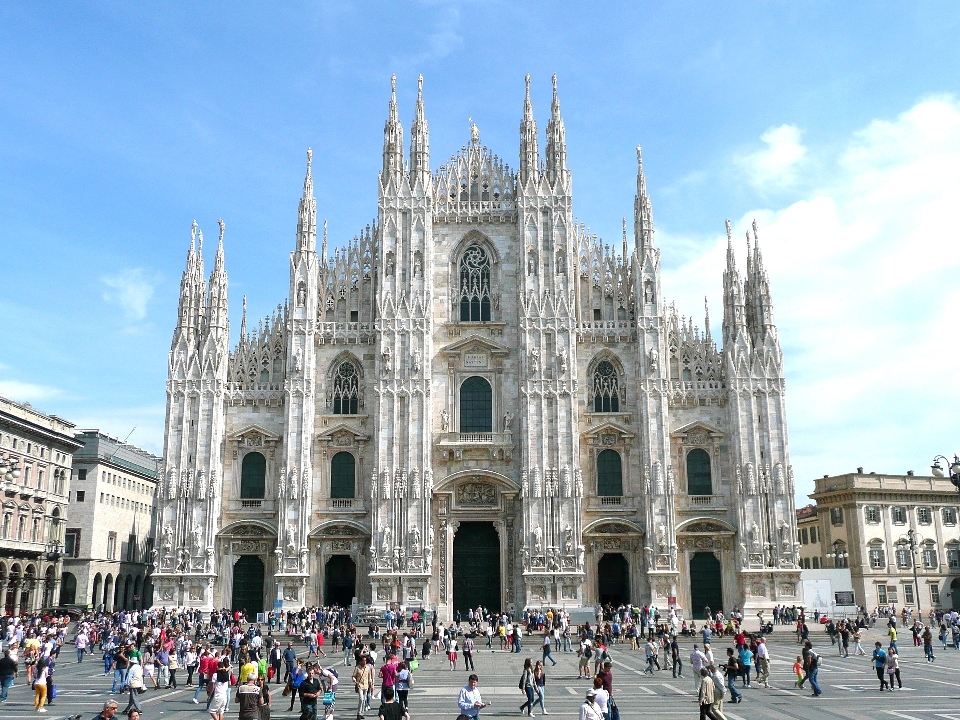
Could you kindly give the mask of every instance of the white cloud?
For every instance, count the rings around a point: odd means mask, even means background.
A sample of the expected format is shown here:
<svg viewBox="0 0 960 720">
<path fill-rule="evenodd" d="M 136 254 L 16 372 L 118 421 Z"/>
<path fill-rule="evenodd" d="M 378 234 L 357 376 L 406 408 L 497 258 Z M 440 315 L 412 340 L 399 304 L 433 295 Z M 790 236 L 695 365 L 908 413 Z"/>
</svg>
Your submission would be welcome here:
<svg viewBox="0 0 960 720">
<path fill-rule="evenodd" d="M 62 395 L 62 391 L 55 387 L 32 383 L 28 383 L 12 380 L 0 380 L 0 396 L 19 402 L 35 402 L 45 400 Z"/>
<path fill-rule="evenodd" d="M 102 296 L 105 301 L 119 305 L 128 319 L 135 320 L 141 320 L 146 316 L 147 306 L 152 297 L 160 278 L 154 273 L 149 273 L 141 268 L 127 268 L 115 274 L 101 277 L 100 281 L 105 287 Z"/>
<path fill-rule="evenodd" d="M 773 187 L 789 186 L 795 182 L 798 169 L 802 166 L 807 154 L 807 149 L 801 142 L 802 131 L 794 125 L 785 124 L 778 127 L 768 129 L 760 138 L 765 145 L 762 149 L 738 157 L 736 161 L 752 184 L 761 190 Z"/>
<path fill-rule="evenodd" d="M 956 216 L 960 191 L 960 102 L 950 97 L 927 99 L 892 120 L 876 120 L 853 135 L 837 155 L 829 183 L 785 207 L 757 208 L 736 222 L 740 268 L 743 273 L 744 231 L 753 217 L 758 219 L 765 265 L 770 275 L 776 318 L 785 355 L 792 456 L 798 480 L 798 496 L 812 491 L 812 480 L 820 475 L 847 472 L 859 466 L 879 472 L 903 473 L 909 469 L 927 473 L 932 455 L 960 450 L 955 409 L 960 403 L 960 282 L 960 252 Z M 700 308 L 706 287 L 715 311 L 713 329 L 719 335 L 721 278 L 726 242 L 722 230 L 700 256 L 665 274 L 665 285 L 685 312 Z"/>
</svg>

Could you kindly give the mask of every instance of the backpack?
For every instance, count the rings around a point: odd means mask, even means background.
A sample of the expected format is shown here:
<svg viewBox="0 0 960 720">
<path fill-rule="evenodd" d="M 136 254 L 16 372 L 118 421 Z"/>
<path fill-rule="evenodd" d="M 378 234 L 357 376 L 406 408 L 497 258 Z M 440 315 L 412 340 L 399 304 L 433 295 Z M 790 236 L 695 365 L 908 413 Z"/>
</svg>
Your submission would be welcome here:
<svg viewBox="0 0 960 720">
<path fill-rule="evenodd" d="M 584 647 L 583 656 L 589 660 L 592 656 L 593 655 L 593 651 L 591 646 L 588 645 Z"/>
<path fill-rule="evenodd" d="M 814 664 L 817 668 L 821 667 L 822 662 L 822 658 L 820 655 L 815 653 L 815 657 Z"/>
</svg>

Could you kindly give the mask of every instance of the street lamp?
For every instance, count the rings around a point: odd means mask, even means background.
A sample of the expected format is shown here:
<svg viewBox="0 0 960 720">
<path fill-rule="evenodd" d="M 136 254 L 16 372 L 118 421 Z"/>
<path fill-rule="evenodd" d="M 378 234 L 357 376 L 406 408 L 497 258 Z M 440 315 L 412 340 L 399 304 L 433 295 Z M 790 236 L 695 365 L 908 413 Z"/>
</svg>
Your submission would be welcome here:
<svg viewBox="0 0 960 720">
<path fill-rule="evenodd" d="M 911 555 L 911 561 L 913 569 L 914 587 L 915 599 L 917 607 L 918 617 L 922 617 L 922 611 L 920 603 L 920 594 L 918 582 L 916 556 L 916 551 L 923 541 L 922 535 L 909 528 L 906 535 L 900 537 L 897 543 L 898 547 L 902 549 L 909 548 Z"/>
<path fill-rule="evenodd" d="M 833 543 L 833 551 L 832 555 L 834 560 L 834 568 L 847 568 L 847 561 L 849 554 L 844 550 L 845 546 L 839 539 Z"/>
<path fill-rule="evenodd" d="M 957 489 L 960 494 L 960 457 L 955 454 L 952 464 L 944 455 L 937 455 L 934 459 L 931 468 L 932 472 L 935 477 L 942 478 L 946 476 L 943 467 L 939 464 L 942 459 L 948 470 L 949 478 L 951 482 Z"/>
<path fill-rule="evenodd" d="M 8 454 L 5 458 L 0 454 L 0 478 L 9 482 L 13 482 L 19 478 L 21 473 L 19 466 L 18 468 L 19 461 L 18 457 Z"/>
</svg>

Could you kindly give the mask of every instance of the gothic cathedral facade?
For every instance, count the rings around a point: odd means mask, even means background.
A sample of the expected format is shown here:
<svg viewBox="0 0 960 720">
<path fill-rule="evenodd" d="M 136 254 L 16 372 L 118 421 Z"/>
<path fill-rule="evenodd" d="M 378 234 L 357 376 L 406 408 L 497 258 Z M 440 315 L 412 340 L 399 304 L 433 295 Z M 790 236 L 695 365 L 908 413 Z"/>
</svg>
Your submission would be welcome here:
<svg viewBox="0 0 960 720">
<path fill-rule="evenodd" d="M 289 297 L 271 316 L 248 326 L 245 303 L 238 341 L 231 350 L 222 220 L 214 270 L 205 278 L 201 234 L 194 223 L 169 361 L 160 537 L 153 557 L 156 605 L 264 610 L 338 603 L 435 607 L 443 618 L 469 607 L 591 606 L 599 602 L 673 604 L 700 618 L 704 607 L 750 610 L 800 602 L 793 478 L 788 449 L 782 358 L 756 228 L 747 237 L 747 266 L 742 277 L 729 243 L 723 282 L 722 349 L 715 344 L 706 314 L 703 332 L 663 300 L 660 263 L 639 149 L 631 251 L 625 224 L 621 249 L 604 243 L 576 220 L 556 81 L 542 155 L 526 78 L 518 172 L 484 147 L 474 125 L 468 143 L 444 165 L 432 170 L 421 82 L 406 156 L 394 90 L 385 124 L 377 219 L 351 240 L 329 253 L 325 222 L 319 247 L 310 151 L 290 266 Z"/>
</svg>

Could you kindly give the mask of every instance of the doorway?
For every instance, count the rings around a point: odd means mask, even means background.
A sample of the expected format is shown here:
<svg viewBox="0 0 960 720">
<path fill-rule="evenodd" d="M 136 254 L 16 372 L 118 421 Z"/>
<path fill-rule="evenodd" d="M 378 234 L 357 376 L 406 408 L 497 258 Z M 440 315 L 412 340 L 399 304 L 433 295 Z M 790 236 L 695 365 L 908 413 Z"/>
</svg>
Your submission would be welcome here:
<svg viewBox="0 0 960 720">
<path fill-rule="evenodd" d="M 601 605 L 609 604 L 616 606 L 630 601 L 630 594 L 629 589 L 630 585 L 629 562 L 621 553 L 613 553 L 603 555 L 598 564 L 598 598 Z"/>
<path fill-rule="evenodd" d="M 356 595 L 356 564 L 348 555 L 334 555 L 327 562 L 325 567 L 324 588 L 324 605 L 330 606 L 336 605 L 342 608 L 350 607 L 353 599 Z"/>
<path fill-rule="evenodd" d="M 956 611 L 960 611 L 960 578 L 955 578 L 951 583 L 951 589 L 952 609 Z"/>
<path fill-rule="evenodd" d="M 466 616 L 470 609 L 481 606 L 492 612 L 501 611 L 500 538 L 492 522 L 461 522 L 454 538 L 453 549 L 453 598 L 454 610 Z"/>
<path fill-rule="evenodd" d="M 703 619 L 705 608 L 709 607 L 714 614 L 723 608 L 722 583 L 722 574 L 720 560 L 711 552 L 696 552 L 690 560 L 690 589 L 691 605 L 690 609 L 691 617 Z"/>
<path fill-rule="evenodd" d="M 263 561 L 258 556 L 241 556 L 234 565 L 233 576 L 232 610 L 243 610 L 248 617 L 255 617 L 257 613 L 264 611 L 264 591 L 265 569 Z"/>
</svg>

